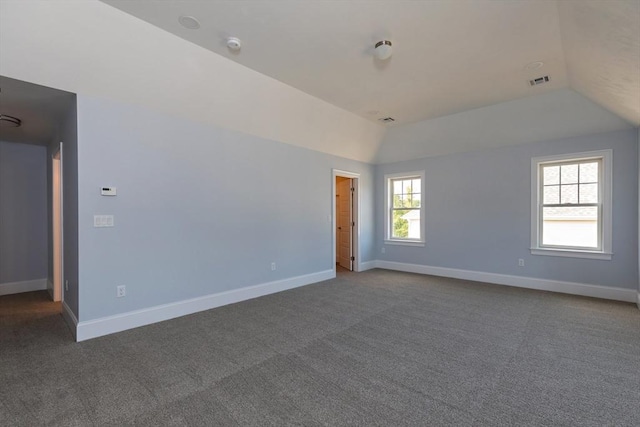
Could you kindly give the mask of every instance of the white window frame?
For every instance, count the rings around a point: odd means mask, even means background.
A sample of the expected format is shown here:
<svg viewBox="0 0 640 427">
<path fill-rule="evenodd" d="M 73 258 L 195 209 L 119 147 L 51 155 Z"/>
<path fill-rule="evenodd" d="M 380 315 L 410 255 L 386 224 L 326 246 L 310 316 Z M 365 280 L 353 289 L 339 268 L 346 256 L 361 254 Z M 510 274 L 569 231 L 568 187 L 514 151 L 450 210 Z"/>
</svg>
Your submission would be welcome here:
<svg viewBox="0 0 640 427">
<path fill-rule="evenodd" d="M 541 157 L 532 158 L 531 167 L 531 255 L 537 255 L 568 257 L 607 260 L 612 260 L 612 164 L 613 156 L 612 149 Z M 541 245 L 542 217 L 541 213 L 542 185 L 541 166 L 550 163 L 581 161 L 601 158 L 601 164 L 599 180 L 600 209 L 599 214 L 599 235 L 600 248 L 595 250 L 557 247 L 545 247 Z"/>
<path fill-rule="evenodd" d="M 416 171 L 412 172 L 404 172 L 384 175 L 385 195 L 385 226 L 384 230 L 385 234 L 384 243 L 392 245 L 419 246 L 425 246 L 425 171 Z M 420 238 L 416 239 L 392 237 L 392 229 L 391 225 L 392 191 L 391 181 L 399 179 L 409 179 L 411 178 L 420 178 L 421 182 L 421 187 L 420 192 L 421 196 L 420 215 Z"/>
</svg>

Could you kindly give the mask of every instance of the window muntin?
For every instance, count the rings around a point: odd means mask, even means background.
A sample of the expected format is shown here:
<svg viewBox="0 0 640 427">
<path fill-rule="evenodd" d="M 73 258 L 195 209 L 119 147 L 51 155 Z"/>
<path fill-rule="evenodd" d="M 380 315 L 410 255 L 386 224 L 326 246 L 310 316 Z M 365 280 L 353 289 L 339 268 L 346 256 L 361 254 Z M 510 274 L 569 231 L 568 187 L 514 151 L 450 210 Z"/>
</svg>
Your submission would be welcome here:
<svg viewBox="0 0 640 427">
<path fill-rule="evenodd" d="M 424 172 L 413 172 L 413 173 L 385 175 L 385 183 L 387 196 L 385 222 L 385 241 L 389 243 L 408 244 L 422 244 L 424 240 L 423 195 Z"/>
</svg>

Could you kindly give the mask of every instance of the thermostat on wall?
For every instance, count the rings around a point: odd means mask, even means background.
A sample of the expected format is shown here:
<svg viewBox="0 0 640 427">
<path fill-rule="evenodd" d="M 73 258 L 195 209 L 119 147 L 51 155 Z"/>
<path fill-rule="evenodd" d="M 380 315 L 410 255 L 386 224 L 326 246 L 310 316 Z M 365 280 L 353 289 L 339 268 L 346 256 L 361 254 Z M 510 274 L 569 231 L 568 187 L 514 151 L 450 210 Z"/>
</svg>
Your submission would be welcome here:
<svg viewBox="0 0 640 427">
<path fill-rule="evenodd" d="M 102 187 L 101 190 L 101 195 L 106 196 L 116 196 L 117 192 L 116 189 L 116 187 Z"/>
</svg>

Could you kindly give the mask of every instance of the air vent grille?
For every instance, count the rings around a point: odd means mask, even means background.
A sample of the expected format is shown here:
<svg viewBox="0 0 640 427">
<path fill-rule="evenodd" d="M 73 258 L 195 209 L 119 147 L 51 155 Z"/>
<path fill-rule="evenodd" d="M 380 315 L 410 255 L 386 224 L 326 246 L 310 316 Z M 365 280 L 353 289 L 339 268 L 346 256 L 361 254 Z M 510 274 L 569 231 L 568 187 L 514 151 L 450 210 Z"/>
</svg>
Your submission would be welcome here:
<svg viewBox="0 0 640 427">
<path fill-rule="evenodd" d="M 385 123 L 390 123 L 395 121 L 395 119 L 391 117 L 386 117 L 382 118 L 379 118 L 378 120 Z"/>
<path fill-rule="evenodd" d="M 550 81 L 550 79 L 548 75 L 540 77 L 530 80 L 529 81 L 530 86 L 535 86 L 540 85 L 546 83 Z"/>
</svg>

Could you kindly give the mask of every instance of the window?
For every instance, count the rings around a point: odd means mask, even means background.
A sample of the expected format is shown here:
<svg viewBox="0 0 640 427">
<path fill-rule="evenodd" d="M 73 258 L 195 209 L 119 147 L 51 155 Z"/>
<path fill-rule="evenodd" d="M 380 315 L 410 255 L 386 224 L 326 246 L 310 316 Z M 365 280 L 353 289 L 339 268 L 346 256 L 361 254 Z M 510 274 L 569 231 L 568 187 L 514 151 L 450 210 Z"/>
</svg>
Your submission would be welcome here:
<svg viewBox="0 0 640 427">
<path fill-rule="evenodd" d="M 532 159 L 532 226 L 531 230 L 532 254 L 607 259 L 611 259 L 611 171 L 612 153 L 610 149 L 601 151 Z"/>
<path fill-rule="evenodd" d="M 385 175 L 386 192 L 387 196 L 385 222 L 385 237 L 386 243 L 395 244 L 424 245 L 423 193 L 424 172 L 414 172 L 401 174 Z"/>
</svg>

